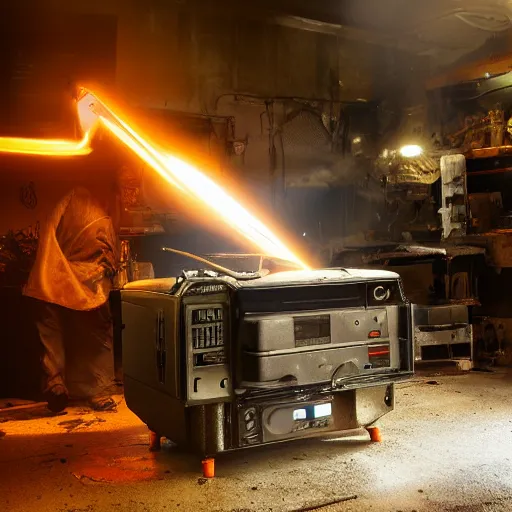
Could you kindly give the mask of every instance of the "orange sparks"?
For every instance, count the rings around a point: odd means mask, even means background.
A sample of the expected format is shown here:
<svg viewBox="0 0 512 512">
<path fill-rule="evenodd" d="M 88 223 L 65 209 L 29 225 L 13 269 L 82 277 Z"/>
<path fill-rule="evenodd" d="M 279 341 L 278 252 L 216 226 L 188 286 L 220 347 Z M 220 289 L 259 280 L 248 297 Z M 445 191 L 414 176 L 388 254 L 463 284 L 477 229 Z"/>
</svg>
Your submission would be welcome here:
<svg viewBox="0 0 512 512">
<path fill-rule="evenodd" d="M 138 133 L 119 115 L 95 94 L 83 88 L 77 103 L 79 120 L 85 136 L 80 142 L 15 138 L 0 138 L 0 152 L 48 156 L 73 156 L 86 155 L 92 151 L 90 144 L 94 130 L 100 123 L 160 175 L 166 181 L 188 195 L 200 201 L 211 209 L 231 227 L 248 240 L 257 246 L 267 255 L 292 262 L 304 269 L 308 268 L 274 233 L 233 198 L 221 187 L 191 164 L 159 150 L 142 135 Z"/>
</svg>

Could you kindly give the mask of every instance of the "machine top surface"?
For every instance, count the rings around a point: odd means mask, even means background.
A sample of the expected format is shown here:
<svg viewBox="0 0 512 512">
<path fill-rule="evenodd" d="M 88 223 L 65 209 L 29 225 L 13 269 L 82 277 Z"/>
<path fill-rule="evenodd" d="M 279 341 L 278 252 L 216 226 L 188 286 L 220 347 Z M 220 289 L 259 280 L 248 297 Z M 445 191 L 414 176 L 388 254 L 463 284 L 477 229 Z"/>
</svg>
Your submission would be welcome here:
<svg viewBox="0 0 512 512">
<path fill-rule="evenodd" d="M 258 279 L 237 282 L 238 286 L 242 288 L 263 288 L 281 286 L 290 286 L 308 284 L 314 285 L 315 284 L 336 283 L 353 282 L 362 280 L 385 279 L 398 279 L 398 274 L 388 271 L 368 269 L 357 269 L 339 268 L 337 269 L 299 270 L 279 272 L 267 275 Z"/>
<path fill-rule="evenodd" d="M 185 271 L 182 278 L 182 282 L 205 282 L 220 281 L 238 289 L 245 289 L 285 287 L 290 287 L 304 285 L 315 285 L 358 282 L 359 281 L 383 279 L 399 279 L 398 274 L 390 271 L 367 269 L 322 269 L 318 270 L 296 270 L 279 272 L 248 280 L 238 280 L 210 270 Z M 149 280 L 130 282 L 123 289 L 128 290 L 148 291 L 164 293 L 169 293 L 172 289 L 175 293 L 179 293 L 175 286 L 178 281 L 172 278 L 159 278 Z"/>
<path fill-rule="evenodd" d="M 158 278 L 152 279 L 139 280 L 126 283 L 123 287 L 124 290 L 151 291 L 156 292 L 167 292 L 173 288 L 176 283 L 176 278 Z"/>
</svg>

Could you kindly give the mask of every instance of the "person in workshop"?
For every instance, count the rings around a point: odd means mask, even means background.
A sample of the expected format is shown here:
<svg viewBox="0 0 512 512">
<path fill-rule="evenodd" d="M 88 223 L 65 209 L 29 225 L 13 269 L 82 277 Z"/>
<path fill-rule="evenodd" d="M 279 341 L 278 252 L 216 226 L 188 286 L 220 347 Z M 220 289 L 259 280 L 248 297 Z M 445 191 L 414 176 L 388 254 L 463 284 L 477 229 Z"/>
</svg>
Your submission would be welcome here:
<svg viewBox="0 0 512 512">
<path fill-rule="evenodd" d="M 36 324 L 43 349 L 42 363 L 45 375 L 44 394 L 51 412 L 60 412 L 67 407 L 69 399 L 86 399 L 95 410 L 107 410 L 116 407 L 111 395 L 114 382 L 113 337 L 112 324 L 108 302 L 117 260 L 117 239 L 114 225 L 117 215 L 117 201 L 106 201 L 102 205 L 87 189 L 75 188 L 58 203 L 42 230 L 35 262 L 23 294 L 33 299 Z"/>
</svg>

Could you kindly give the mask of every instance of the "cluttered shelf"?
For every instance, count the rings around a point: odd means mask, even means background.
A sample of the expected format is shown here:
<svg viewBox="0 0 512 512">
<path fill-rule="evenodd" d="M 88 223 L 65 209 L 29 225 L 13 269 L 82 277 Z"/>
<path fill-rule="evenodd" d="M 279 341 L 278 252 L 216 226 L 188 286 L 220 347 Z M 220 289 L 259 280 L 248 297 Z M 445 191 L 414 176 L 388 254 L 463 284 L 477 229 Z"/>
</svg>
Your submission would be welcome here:
<svg viewBox="0 0 512 512">
<path fill-rule="evenodd" d="M 466 159 L 472 159 L 493 158 L 503 156 L 512 156 L 512 145 L 502 145 L 504 146 L 487 147 L 483 148 L 471 149 L 465 152 Z"/>
</svg>

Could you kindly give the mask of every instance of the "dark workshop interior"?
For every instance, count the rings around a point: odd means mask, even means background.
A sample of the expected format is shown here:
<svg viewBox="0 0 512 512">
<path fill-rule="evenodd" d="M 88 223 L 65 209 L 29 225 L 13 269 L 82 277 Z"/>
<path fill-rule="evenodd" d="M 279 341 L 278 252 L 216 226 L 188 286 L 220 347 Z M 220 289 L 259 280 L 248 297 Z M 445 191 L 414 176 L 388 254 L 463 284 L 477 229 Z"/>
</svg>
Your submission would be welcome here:
<svg viewBox="0 0 512 512">
<path fill-rule="evenodd" d="M 76 3 L 59 0 L 4 0 L 0 6 L 0 508 L 8 512 L 270 511 L 495 512 L 512 510 L 512 159 L 512 5 L 503 0 L 281 0 L 252 2 L 188 0 L 107 0 Z"/>
</svg>

